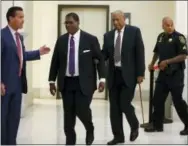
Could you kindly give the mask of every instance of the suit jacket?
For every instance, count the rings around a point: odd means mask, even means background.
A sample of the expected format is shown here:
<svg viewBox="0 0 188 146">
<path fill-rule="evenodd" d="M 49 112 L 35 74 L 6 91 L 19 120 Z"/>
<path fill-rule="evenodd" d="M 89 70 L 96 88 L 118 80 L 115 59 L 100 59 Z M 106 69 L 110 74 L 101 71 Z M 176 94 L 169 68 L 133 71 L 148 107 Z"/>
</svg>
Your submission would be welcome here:
<svg viewBox="0 0 188 146">
<path fill-rule="evenodd" d="M 19 58 L 17 52 L 17 47 L 11 32 L 8 26 L 2 29 L 1 30 L 1 82 L 5 84 L 6 88 L 6 93 L 13 92 L 17 89 L 17 86 L 20 86 L 20 82 L 21 84 L 22 92 L 25 93 L 27 93 L 27 87 L 26 68 L 26 61 L 30 61 L 40 59 L 40 54 L 39 50 L 35 51 L 25 51 L 25 48 L 23 40 L 23 36 L 20 35 L 20 40 L 22 45 L 23 59 L 23 64 L 22 73 L 21 77 L 18 76 L 19 70 Z"/>
<path fill-rule="evenodd" d="M 93 93 L 96 89 L 96 69 L 94 64 L 94 60 L 97 59 L 99 62 L 100 77 L 102 78 L 105 76 L 104 73 L 104 59 L 100 49 L 100 46 L 97 38 L 94 36 L 86 32 L 82 31 L 80 32 L 79 53 L 79 78 L 81 89 L 84 94 L 88 96 L 92 96 Z M 67 33 L 59 37 L 56 43 L 52 59 L 51 64 L 49 75 L 49 81 L 55 81 L 57 76 L 58 76 L 58 87 L 61 92 L 64 88 L 64 79 L 66 75 L 67 61 L 68 46 L 68 42 L 69 34 Z M 89 52 L 85 53 L 84 54 L 84 50 L 90 50 Z"/>
<path fill-rule="evenodd" d="M 93 63 L 94 71 L 94 83 L 95 87 L 94 88 L 94 92 L 97 88 L 97 80 L 99 79 L 97 78 L 101 79 L 99 78 L 103 78 L 105 77 L 101 77 L 101 72 L 100 67 L 100 66 L 99 62 L 96 58 Z M 107 69 L 103 70 L 105 69 L 102 70 L 103 73 L 102 74 L 104 74 L 104 71 Z M 105 74 L 106 76 L 106 71 Z M 98 77 L 97 77 L 98 74 Z"/>
<path fill-rule="evenodd" d="M 121 65 L 123 78 L 127 86 L 134 87 L 136 84 L 138 75 L 139 76 L 144 76 L 145 70 L 145 59 L 144 46 L 142 38 L 140 29 L 136 27 L 132 26 L 126 25 L 124 31 L 123 39 L 122 40 L 121 59 Z M 105 60 L 109 61 L 107 80 L 108 80 L 108 87 L 111 88 L 114 80 L 114 70 L 115 66 L 114 59 L 114 49 L 115 51 L 114 45 L 115 30 L 110 31 L 105 34 L 104 35 L 104 42 L 102 52 L 104 56 Z"/>
</svg>

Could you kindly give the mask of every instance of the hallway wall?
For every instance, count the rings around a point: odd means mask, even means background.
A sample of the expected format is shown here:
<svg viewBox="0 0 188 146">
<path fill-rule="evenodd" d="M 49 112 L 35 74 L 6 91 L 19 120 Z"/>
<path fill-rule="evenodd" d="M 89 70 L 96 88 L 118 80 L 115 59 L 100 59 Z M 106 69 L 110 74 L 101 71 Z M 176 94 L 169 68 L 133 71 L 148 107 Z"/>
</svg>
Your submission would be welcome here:
<svg viewBox="0 0 188 146">
<path fill-rule="evenodd" d="M 110 12 L 119 9 L 131 13 L 131 21 L 132 25 L 136 25 L 141 29 L 143 37 L 146 50 L 145 52 L 146 60 L 146 78 L 142 86 L 143 92 L 143 97 L 148 99 L 149 81 L 149 73 L 147 70 L 147 66 L 151 59 L 152 55 L 153 48 L 155 44 L 158 33 L 162 31 L 161 28 L 161 19 L 165 16 L 169 16 L 175 19 L 176 25 L 177 30 L 187 35 L 187 7 L 186 2 L 180 1 L 139 1 L 141 2 L 133 1 L 71 1 L 14 1 L 15 5 L 21 6 L 24 8 L 25 18 L 25 23 L 24 28 L 20 31 L 28 33 L 26 39 L 25 37 L 25 42 L 27 50 L 33 50 L 38 48 L 44 44 L 49 45 L 52 49 L 50 54 L 45 56 L 39 61 L 33 62 L 28 63 L 27 74 L 29 82 L 29 90 L 32 97 L 39 98 L 54 98 L 49 94 L 48 87 L 48 74 L 51 58 L 53 51 L 54 45 L 57 38 L 57 8 L 58 4 L 69 4 L 102 5 L 110 5 Z M 3 27 L 7 25 L 6 18 L 6 12 L 8 8 L 12 5 L 12 1 L 2 1 L 2 11 L 1 9 L 2 17 L 1 26 Z M 44 7 L 50 11 L 45 11 L 40 7 Z M 187 97 L 186 92 L 184 92 L 185 97 Z M 109 21 L 109 26 L 111 23 Z M 187 89 L 187 85 L 185 88 Z"/>
<path fill-rule="evenodd" d="M 33 30 L 33 47 L 35 48 L 44 44 L 48 45 L 52 48 L 52 52 L 48 55 L 42 58 L 40 62 L 33 63 L 33 86 L 36 96 L 43 98 L 52 98 L 48 91 L 48 73 L 50 65 L 51 58 L 53 51 L 54 45 L 57 38 L 57 8 L 58 4 L 72 4 L 77 5 L 75 4 L 86 5 L 110 5 L 110 13 L 115 10 L 120 9 L 126 12 L 130 12 L 132 16 L 131 20 L 132 24 L 137 26 L 141 29 L 145 46 L 146 63 L 146 67 L 150 61 L 153 53 L 153 48 L 155 44 L 157 36 L 161 31 L 161 19 L 165 16 L 169 16 L 173 18 L 175 17 L 175 3 L 171 1 L 143 1 L 139 2 L 135 1 L 79 1 L 34 1 L 33 4 L 34 11 L 33 14 L 35 16 L 33 19 L 33 25 L 35 26 Z M 142 86 L 143 92 L 147 93 L 149 86 L 149 74 L 146 68 L 146 76 L 146 78 Z M 40 7 L 44 7 L 49 10 L 48 12 L 44 11 Z M 38 67 L 41 70 L 37 70 Z M 111 25 L 111 22 L 108 24 Z"/>
</svg>

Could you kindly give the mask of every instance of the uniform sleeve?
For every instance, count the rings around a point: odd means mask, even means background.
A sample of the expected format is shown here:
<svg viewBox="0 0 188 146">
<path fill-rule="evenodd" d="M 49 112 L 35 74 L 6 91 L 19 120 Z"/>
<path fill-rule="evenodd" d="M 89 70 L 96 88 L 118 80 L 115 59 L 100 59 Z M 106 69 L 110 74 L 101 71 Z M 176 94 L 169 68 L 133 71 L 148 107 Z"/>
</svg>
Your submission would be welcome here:
<svg viewBox="0 0 188 146">
<path fill-rule="evenodd" d="M 153 52 L 156 53 L 158 53 L 158 42 L 156 42 Z"/>
<path fill-rule="evenodd" d="M 188 55 L 187 41 L 184 35 L 179 35 L 177 41 L 177 50 L 178 54 L 184 54 Z"/>
<path fill-rule="evenodd" d="M 154 53 L 158 53 L 158 45 L 159 39 L 162 39 L 160 38 L 161 36 L 162 35 L 158 35 L 156 43 L 153 51 Z"/>
</svg>

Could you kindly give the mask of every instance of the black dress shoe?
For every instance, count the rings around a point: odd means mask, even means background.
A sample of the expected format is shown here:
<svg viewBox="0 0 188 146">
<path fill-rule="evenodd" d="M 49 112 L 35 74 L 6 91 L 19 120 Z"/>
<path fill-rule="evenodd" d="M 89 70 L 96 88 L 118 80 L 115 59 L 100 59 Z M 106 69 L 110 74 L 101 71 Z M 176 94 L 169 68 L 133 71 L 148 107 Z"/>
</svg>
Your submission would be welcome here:
<svg viewBox="0 0 188 146">
<path fill-rule="evenodd" d="M 66 137 L 66 144 L 64 145 L 76 145 L 76 136 L 72 136 L 70 137 Z"/>
<path fill-rule="evenodd" d="M 66 141 L 66 144 L 64 145 L 72 145 L 72 146 L 77 144 L 72 141 Z"/>
<path fill-rule="evenodd" d="M 148 127 L 147 127 L 143 130 L 146 132 L 163 132 L 163 128 L 156 128 L 152 126 Z"/>
<path fill-rule="evenodd" d="M 165 124 L 169 124 L 173 123 L 173 120 L 172 119 L 164 118 L 163 123 Z"/>
<path fill-rule="evenodd" d="M 184 130 L 180 131 L 180 135 L 188 135 L 188 128 L 187 126 Z"/>
<path fill-rule="evenodd" d="M 137 128 L 136 130 L 132 130 L 130 136 L 130 141 L 135 141 L 137 138 L 139 134 L 139 132 Z"/>
<path fill-rule="evenodd" d="M 87 132 L 86 135 L 86 145 L 92 145 L 92 144 L 94 140 L 94 133 L 92 132 Z"/>
<path fill-rule="evenodd" d="M 114 138 L 114 139 L 108 142 L 107 145 L 116 145 L 122 143 L 124 143 L 125 142 L 123 137 L 122 139 L 119 138 Z"/>
</svg>

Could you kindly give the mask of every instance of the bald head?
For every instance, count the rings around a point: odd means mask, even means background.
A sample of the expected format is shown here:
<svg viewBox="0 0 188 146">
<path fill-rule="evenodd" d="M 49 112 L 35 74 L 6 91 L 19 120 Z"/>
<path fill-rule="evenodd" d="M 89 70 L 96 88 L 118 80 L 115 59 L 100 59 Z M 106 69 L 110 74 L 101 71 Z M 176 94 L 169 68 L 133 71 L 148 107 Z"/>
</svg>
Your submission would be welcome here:
<svg viewBox="0 0 188 146">
<path fill-rule="evenodd" d="M 113 24 L 115 28 L 116 29 L 120 31 L 124 26 L 125 24 L 125 17 L 123 11 L 119 10 L 117 10 L 113 12 L 112 15 Z"/>
<path fill-rule="evenodd" d="M 162 27 L 165 32 L 170 34 L 174 32 L 174 27 L 173 20 L 169 17 L 164 17 L 162 20 Z"/>
</svg>

